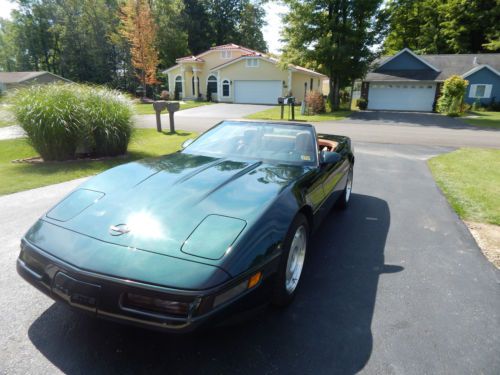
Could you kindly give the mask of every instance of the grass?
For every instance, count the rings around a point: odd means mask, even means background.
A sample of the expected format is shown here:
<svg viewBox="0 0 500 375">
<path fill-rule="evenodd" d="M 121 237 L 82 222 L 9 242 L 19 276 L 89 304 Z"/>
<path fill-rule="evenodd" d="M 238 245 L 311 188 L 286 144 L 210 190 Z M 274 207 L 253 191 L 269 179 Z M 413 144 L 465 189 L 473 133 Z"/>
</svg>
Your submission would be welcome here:
<svg viewBox="0 0 500 375">
<path fill-rule="evenodd" d="M 179 131 L 175 134 L 159 133 L 154 129 L 137 129 L 134 134 L 129 146 L 128 156 L 124 158 L 116 158 L 99 161 L 82 161 L 58 162 L 43 164 L 12 163 L 11 160 L 37 156 L 36 151 L 28 144 L 26 139 L 0 140 L 0 196 L 20 191 L 39 187 L 97 174 L 111 167 L 134 160 L 148 157 L 152 157 L 175 152 L 186 139 L 193 137 L 194 133 L 186 133 Z"/>
<path fill-rule="evenodd" d="M 477 118 L 472 118 L 464 117 L 461 119 L 471 125 L 482 127 L 495 128 L 500 129 L 500 112 L 491 112 L 486 111 L 482 112 L 471 112 L 467 115 L 478 116 Z"/>
<path fill-rule="evenodd" d="M 500 225 L 500 150 L 488 149 L 476 149 L 466 148 L 432 158 L 428 163 L 437 183 L 454 209 L 463 220 Z"/>
<path fill-rule="evenodd" d="M 298 121 L 312 122 L 331 121 L 339 120 L 343 119 L 352 112 L 348 110 L 341 110 L 334 112 L 330 112 L 314 115 L 300 115 L 300 106 L 295 106 L 295 120 Z M 282 118 L 280 117 L 281 111 L 280 106 L 275 106 L 275 107 L 259 112 L 246 116 L 247 119 L 274 120 L 279 120 Z M 285 107 L 284 114 L 284 119 L 287 120 L 289 116 L 289 112 L 288 107 Z"/>
<path fill-rule="evenodd" d="M 151 104 L 134 103 L 134 109 L 136 114 L 141 115 L 151 114 L 155 114 L 155 112 L 152 104 Z M 207 105 L 213 104 L 212 102 L 196 101 L 187 101 L 183 102 L 184 101 L 180 102 L 180 110 L 183 110 L 197 107 Z M 165 109 L 164 113 L 168 113 Z"/>
</svg>

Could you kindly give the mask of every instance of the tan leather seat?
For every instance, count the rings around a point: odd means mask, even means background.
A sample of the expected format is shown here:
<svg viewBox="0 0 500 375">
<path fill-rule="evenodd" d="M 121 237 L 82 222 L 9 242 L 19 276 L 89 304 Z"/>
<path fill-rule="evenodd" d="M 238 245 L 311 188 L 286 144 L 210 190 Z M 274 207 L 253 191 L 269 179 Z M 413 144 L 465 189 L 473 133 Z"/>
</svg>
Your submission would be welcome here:
<svg viewBox="0 0 500 375">
<path fill-rule="evenodd" d="M 338 146 L 338 142 L 324 139 L 318 139 L 318 147 L 320 151 L 322 151 L 326 148 L 327 151 L 334 151 L 337 146 Z"/>
</svg>

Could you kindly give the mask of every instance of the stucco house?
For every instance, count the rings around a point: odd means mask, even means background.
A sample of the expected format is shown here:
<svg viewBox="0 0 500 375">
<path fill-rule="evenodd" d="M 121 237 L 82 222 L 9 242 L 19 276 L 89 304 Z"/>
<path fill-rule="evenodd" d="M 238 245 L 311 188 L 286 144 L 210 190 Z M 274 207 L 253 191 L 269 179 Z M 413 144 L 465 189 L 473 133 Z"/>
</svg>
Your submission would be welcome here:
<svg viewBox="0 0 500 375">
<path fill-rule="evenodd" d="M 168 75 L 169 90 L 172 94 L 176 89 L 184 99 L 206 98 L 208 90 L 211 94 L 212 100 L 220 102 L 260 104 L 277 104 L 277 98 L 291 93 L 295 97 L 297 102 L 302 102 L 308 90 L 322 91 L 322 81 L 328 78 L 324 75 L 299 66 L 289 65 L 284 69 L 280 67 L 278 60 L 265 54 L 234 44 L 227 44 L 213 47 L 209 50 L 194 56 L 183 57 L 176 60 L 176 65 L 163 71 Z"/>
<path fill-rule="evenodd" d="M 0 72 L 0 92 L 6 91 L 6 90 L 21 86 L 39 84 L 43 84 L 57 82 L 71 82 L 71 81 L 52 73 L 45 71 L 28 71 L 26 72 Z"/>
<path fill-rule="evenodd" d="M 468 80 L 469 84 L 464 97 L 465 101 L 471 105 L 476 99 L 487 105 L 493 99 L 500 102 L 500 54 L 454 54 L 418 55 L 409 49 L 405 48 L 393 56 L 385 57 L 375 62 L 374 67 L 366 76 L 362 82 L 361 89 L 361 97 L 368 100 L 368 109 L 383 110 L 434 111 L 444 80 L 453 75 L 459 75 Z"/>
</svg>

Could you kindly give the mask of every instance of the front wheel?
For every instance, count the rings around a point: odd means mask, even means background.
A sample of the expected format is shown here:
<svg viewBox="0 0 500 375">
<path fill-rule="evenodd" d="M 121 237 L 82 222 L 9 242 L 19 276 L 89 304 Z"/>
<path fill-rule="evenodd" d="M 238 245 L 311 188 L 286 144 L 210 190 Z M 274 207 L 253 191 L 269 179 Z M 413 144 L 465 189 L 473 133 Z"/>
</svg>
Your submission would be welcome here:
<svg viewBox="0 0 500 375">
<path fill-rule="evenodd" d="M 341 209 L 346 209 L 348 206 L 350 199 L 352 190 L 353 180 L 353 167 L 351 166 L 347 175 L 347 179 L 345 188 L 342 193 L 341 197 L 339 198 L 338 205 Z"/>
<path fill-rule="evenodd" d="M 283 244 L 283 252 L 279 269 L 276 278 L 273 293 L 272 303 L 277 306 L 282 307 L 287 306 L 293 299 L 296 293 L 300 280 L 305 261 L 308 243 L 309 226 L 307 220 L 304 215 L 298 213 L 291 226 Z"/>
</svg>

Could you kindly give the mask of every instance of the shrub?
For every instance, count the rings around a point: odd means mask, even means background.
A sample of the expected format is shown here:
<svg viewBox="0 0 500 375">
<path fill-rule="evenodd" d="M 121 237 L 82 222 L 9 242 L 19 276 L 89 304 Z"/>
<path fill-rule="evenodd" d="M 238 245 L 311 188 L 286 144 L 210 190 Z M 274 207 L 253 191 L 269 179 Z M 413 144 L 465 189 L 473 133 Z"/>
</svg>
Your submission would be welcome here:
<svg viewBox="0 0 500 375">
<path fill-rule="evenodd" d="M 442 113 L 449 115 L 457 115 L 465 110 L 462 105 L 465 92 L 468 85 L 468 81 L 457 75 L 453 75 L 446 80 L 441 91 L 441 95 L 438 100 L 437 105 L 437 110 Z"/>
<path fill-rule="evenodd" d="M 133 130 L 131 102 L 118 92 L 110 89 L 76 84 L 50 84 L 23 88 L 18 90 L 12 94 L 9 100 L 13 104 L 12 108 L 17 121 L 27 134 L 29 141 L 44 160 L 68 160 L 76 157 L 77 149 L 81 148 L 95 156 L 112 156 L 125 153 Z"/>
<path fill-rule="evenodd" d="M 357 98 L 356 105 L 360 110 L 365 110 L 367 109 L 368 101 L 366 99 L 362 98 L 358 99 Z"/>
<path fill-rule="evenodd" d="M 306 103 L 308 114 L 313 115 L 319 113 L 324 113 L 325 111 L 325 102 L 322 94 L 316 91 L 309 91 L 306 95 L 305 101 Z"/>
</svg>

